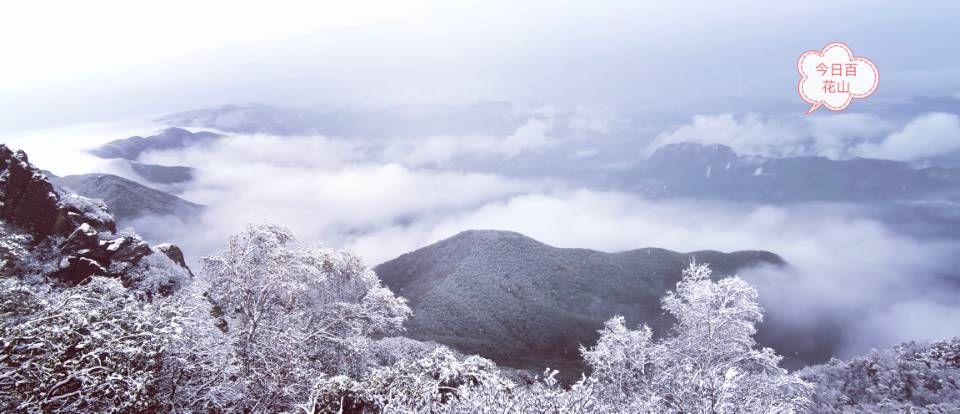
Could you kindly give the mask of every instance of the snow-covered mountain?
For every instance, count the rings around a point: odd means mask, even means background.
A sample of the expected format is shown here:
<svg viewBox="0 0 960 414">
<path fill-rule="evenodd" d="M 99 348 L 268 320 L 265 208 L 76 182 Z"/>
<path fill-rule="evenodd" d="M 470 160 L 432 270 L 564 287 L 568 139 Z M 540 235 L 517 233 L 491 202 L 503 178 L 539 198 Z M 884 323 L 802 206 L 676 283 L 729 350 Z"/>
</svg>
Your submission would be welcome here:
<svg viewBox="0 0 960 414">
<path fill-rule="evenodd" d="M 785 264 L 777 254 L 760 251 L 725 253 L 710 251 L 679 253 L 662 249 L 648 248 L 618 253 L 606 253 L 592 250 L 556 248 L 517 233 L 502 231 L 468 231 L 381 264 L 374 269 L 388 287 L 410 301 L 414 314 L 406 325 L 412 338 L 449 344 L 465 352 L 487 356 L 507 365 L 541 371 L 545 367 L 577 366 L 580 356 L 577 346 L 594 342 L 604 321 L 615 315 L 624 315 L 630 325 L 642 322 L 664 329 L 671 321 L 661 311 L 660 297 L 680 279 L 682 269 L 693 260 L 711 264 L 717 275 L 727 275 L 748 266 Z"/>
<path fill-rule="evenodd" d="M 136 161 L 142 153 L 152 150 L 159 150 L 180 149 L 197 143 L 206 142 L 222 137 L 222 135 L 211 132 L 203 131 L 195 133 L 181 128 L 167 128 L 154 135 L 146 137 L 137 136 L 111 141 L 89 151 L 90 153 L 99 157 L 108 159 L 117 158 Z"/>
<path fill-rule="evenodd" d="M 190 202 L 171 194 L 145 186 L 131 180 L 108 174 L 83 174 L 60 177 L 50 177 L 51 182 L 71 192 L 87 197 L 103 200 L 120 223 L 148 215 L 155 216 L 175 216 L 185 220 L 195 219 L 201 212 L 204 206 Z"/>
<path fill-rule="evenodd" d="M 216 133 L 203 131 L 194 133 L 181 128 L 167 128 L 154 135 L 146 137 L 135 136 L 112 141 L 87 151 L 91 154 L 101 158 L 120 160 L 128 166 L 131 172 L 146 182 L 163 185 L 190 182 L 194 177 L 195 172 L 193 168 L 182 166 L 170 166 L 145 163 L 138 161 L 142 154 L 149 151 L 170 150 L 182 149 L 193 145 L 210 142 L 224 136 Z"/>
</svg>

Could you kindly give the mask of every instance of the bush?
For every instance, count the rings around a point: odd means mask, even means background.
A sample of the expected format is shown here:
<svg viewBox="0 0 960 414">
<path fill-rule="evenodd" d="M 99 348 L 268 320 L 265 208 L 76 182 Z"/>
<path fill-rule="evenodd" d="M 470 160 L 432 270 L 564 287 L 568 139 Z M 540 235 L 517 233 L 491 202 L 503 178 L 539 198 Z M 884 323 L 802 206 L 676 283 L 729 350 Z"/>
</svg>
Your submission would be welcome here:
<svg viewBox="0 0 960 414">
<path fill-rule="evenodd" d="M 157 407 L 156 388 L 162 353 L 169 337 L 177 331 L 176 316 L 170 310 L 137 300 L 117 280 L 95 277 L 85 284 L 72 289 L 58 290 L 43 286 L 32 286 L 14 278 L 0 279 L 0 317 L 4 321 L 0 331 L 0 407 L 6 412 L 140 412 Z"/>
</svg>

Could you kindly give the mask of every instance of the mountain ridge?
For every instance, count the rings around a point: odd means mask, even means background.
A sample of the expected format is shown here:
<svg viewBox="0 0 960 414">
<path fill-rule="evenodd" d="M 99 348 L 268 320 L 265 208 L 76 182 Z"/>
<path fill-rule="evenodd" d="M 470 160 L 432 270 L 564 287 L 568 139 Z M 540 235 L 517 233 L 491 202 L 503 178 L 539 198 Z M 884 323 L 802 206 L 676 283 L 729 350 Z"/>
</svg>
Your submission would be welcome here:
<svg viewBox="0 0 960 414">
<path fill-rule="evenodd" d="M 131 161 L 137 161 L 140 155 L 147 151 L 154 150 L 181 149 L 198 142 L 204 142 L 223 137 L 223 135 L 207 131 L 191 132 L 185 129 L 176 127 L 170 127 L 159 131 L 155 134 L 147 137 L 135 136 L 123 139 L 119 139 L 108 142 L 98 147 L 89 150 L 88 152 L 100 158 L 109 159 L 119 158 Z"/>
<path fill-rule="evenodd" d="M 373 268 L 386 285 L 410 302 L 415 314 L 406 325 L 412 338 L 444 343 L 468 353 L 477 353 L 513 367 L 541 369 L 548 363 L 553 367 L 579 364 L 578 346 L 591 343 L 603 322 L 615 315 L 624 315 L 630 324 L 644 322 L 660 329 L 671 322 L 660 309 L 660 297 L 679 280 L 682 268 L 694 259 L 712 264 L 718 277 L 754 265 L 784 266 L 784 260 L 771 252 L 753 251 L 726 253 L 711 251 L 680 253 L 658 248 L 636 249 L 614 253 L 578 248 L 556 248 L 518 233 L 493 230 L 470 230 L 400 256 Z"/>
<path fill-rule="evenodd" d="M 905 162 L 858 157 L 846 160 L 835 160 L 820 156 L 782 157 L 745 156 L 737 154 L 732 148 L 721 144 L 675 143 L 658 147 L 647 159 L 637 162 L 632 168 L 613 174 L 614 180 L 627 190 L 655 197 L 682 197 L 715 198 L 733 201 L 786 202 L 811 201 L 853 201 L 860 202 L 922 199 L 936 195 L 960 196 L 960 169 L 937 167 L 916 168 Z"/>
</svg>

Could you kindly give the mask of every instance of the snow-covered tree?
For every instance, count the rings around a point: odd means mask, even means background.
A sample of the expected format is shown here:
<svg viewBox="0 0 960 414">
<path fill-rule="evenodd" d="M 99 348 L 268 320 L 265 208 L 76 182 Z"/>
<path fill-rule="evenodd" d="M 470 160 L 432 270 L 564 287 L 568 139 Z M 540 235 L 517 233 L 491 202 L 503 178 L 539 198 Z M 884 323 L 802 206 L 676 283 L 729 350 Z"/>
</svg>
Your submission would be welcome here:
<svg viewBox="0 0 960 414">
<path fill-rule="evenodd" d="M 633 400 L 627 405 L 621 401 L 602 398 L 597 380 L 586 377 L 566 390 L 555 377 L 559 371 L 546 369 L 542 377 L 537 377 L 532 384 L 512 385 L 514 384 L 501 385 L 495 384 L 461 389 L 457 398 L 444 406 L 440 412 L 462 414 L 484 412 L 488 413 L 557 414 L 574 414 L 628 412 L 646 413 L 651 412 L 650 406 L 641 400 Z"/>
<path fill-rule="evenodd" d="M 589 350 L 583 350 L 583 358 L 592 371 L 591 378 L 606 385 L 605 391 L 613 393 L 612 397 L 622 399 L 628 396 L 646 391 L 652 362 L 652 332 L 647 326 L 642 326 L 637 330 L 630 330 L 626 328 L 624 318 L 617 316 L 606 322 L 596 346 Z"/>
<path fill-rule="evenodd" d="M 382 286 L 377 276 L 352 253 L 299 245 L 288 230 L 268 225 L 251 226 L 242 234 L 232 237 L 226 250 L 202 259 L 201 283 L 209 284 L 202 299 L 209 302 L 210 311 L 217 321 L 197 324 L 184 340 L 193 343 L 178 344 L 185 353 L 178 356 L 178 365 L 190 371 L 190 348 L 199 351 L 194 357 L 215 359 L 203 363 L 210 367 L 229 365 L 229 370 L 203 369 L 189 375 L 214 375 L 202 380 L 190 377 L 195 384 L 203 384 L 207 381 L 227 381 L 235 392 L 216 391 L 218 401 L 196 401 L 183 407 L 191 407 L 222 404 L 236 393 L 242 394 L 241 400 L 232 402 L 237 410 L 276 411 L 288 409 L 312 389 L 316 378 L 322 375 L 359 375 L 368 370 L 367 349 L 371 337 L 399 332 L 410 311 L 404 301 Z M 230 348 L 227 356 L 220 352 L 204 353 L 204 349 L 216 349 L 223 341 L 220 335 L 226 335 Z M 204 306 L 196 293 L 194 299 L 197 308 Z M 223 375 L 235 367 L 237 374 Z"/>
<path fill-rule="evenodd" d="M 652 333 L 645 325 L 636 331 L 625 329 L 623 318 L 614 318 L 606 324 L 596 347 L 583 350 L 585 361 L 595 371 L 594 378 L 601 383 L 608 398 L 644 399 L 655 406 L 657 411 L 699 413 L 748 412 L 795 412 L 804 410 L 810 403 L 811 385 L 777 366 L 782 358 L 769 348 L 758 349 L 753 338 L 762 316 L 755 289 L 737 276 L 715 281 L 710 280 L 711 271 L 707 265 L 694 263 L 685 270 L 675 292 L 669 292 L 663 300 L 663 306 L 677 321 L 673 333 L 658 341 L 651 341 Z"/>
<path fill-rule="evenodd" d="M 191 279 L 187 269 L 179 265 L 162 253 L 156 252 L 143 257 L 136 265 L 125 271 L 125 280 L 129 288 L 143 295 L 148 299 L 155 297 L 168 296 L 188 285 Z"/>
<path fill-rule="evenodd" d="M 241 378 L 240 365 L 233 347 L 233 338 L 217 326 L 217 321 L 212 314 L 212 305 L 206 296 L 209 286 L 205 279 L 199 278 L 166 301 L 180 310 L 182 331 L 169 344 L 165 352 L 157 392 L 165 410 L 174 413 L 185 413 L 202 412 L 213 413 L 239 411 L 248 392 L 245 381 Z"/>
<path fill-rule="evenodd" d="M 800 371 L 799 375 L 817 385 L 814 401 L 814 411 L 820 413 L 866 412 L 885 413 L 921 412 L 940 413 L 951 413 L 960 412 L 960 337 L 930 344 L 905 343 L 891 349 L 875 350 L 866 355 L 846 361 L 834 359 L 825 364 L 808 367 Z"/>
<path fill-rule="evenodd" d="M 308 400 L 300 405 L 304 411 L 310 413 L 349 412 L 374 412 L 397 413 L 422 412 L 444 412 L 450 409 L 471 390 L 486 388 L 498 393 L 515 386 L 501 376 L 493 362 L 478 356 L 461 357 L 450 349 L 440 346 L 422 357 L 415 359 L 403 359 L 390 366 L 377 368 L 358 381 L 345 376 L 322 377 L 318 380 Z"/>
<path fill-rule="evenodd" d="M 178 330 L 176 314 L 169 309 L 141 301 L 114 279 L 93 277 L 86 283 L 73 288 L 58 289 L 45 285 L 32 285 L 15 278 L 0 278 L 0 412 L 145 412 L 157 407 L 156 386 L 162 353 L 170 337 Z"/>
</svg>

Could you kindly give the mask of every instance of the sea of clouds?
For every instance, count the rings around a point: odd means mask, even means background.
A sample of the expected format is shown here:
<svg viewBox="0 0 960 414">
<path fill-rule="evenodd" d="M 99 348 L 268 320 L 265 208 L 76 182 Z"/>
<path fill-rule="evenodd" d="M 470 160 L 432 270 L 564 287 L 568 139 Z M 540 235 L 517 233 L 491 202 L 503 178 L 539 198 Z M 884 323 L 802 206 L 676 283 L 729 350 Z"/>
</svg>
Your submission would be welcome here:
<svg viewBox="0 0 960 414">
<path fill-rule="evenodd" d="M 927 340 L 954 336 L 960 323 L 960 307 L 955 300 L 958 240 L 919 238 L 896 232 L 889 224 L 864 215 L 858 205 L 811 203 L 769 205 L 693 200 L 650 200 L 636 194 L 586 187 L 550 173 L 557 159 L 573 163 L 610 162 L 589 139 L 559 137 L 555 118 L 534 116 L 506 135 L 416 136 L 389 139 L 356 137 L 247 135 L 239 134 L 184 149 L 145 153 L 140 162 L 194 167 L 198 173 L 192 182 L 163 189 L 208 207 L 196 221 L 183 222 L 174 217 L 145 217 L 129 224 L 153 241 L 171 241 L 183 246 L 191 262 L 223 247 L 229 237 L 249 223 L 269 222 L 289 227 L 304 241 L 355 250 L 372 266 L 468 229 L 513 230 L 554 246 L 588 248 L 612 252 L 647 247 L 660 247 L 679 251 L 756 249 L 774 251 L 791 264 L 786 268 L 757 267 L 741 274 L 757 286 L 770 320 L 801 344 L 809 340 L 823 345 L 824 352 L 846 357 L 905 340 Z M 839 159 L 862 155 L 910 161 L 960 148 L 958 116 L 932 112 L 896 125 L 870 115 L 849 114 L 817 118 L 718 115 L 693 117 L 689 124 L 667 126 L 646 137 L 606 137 L 603 120 L 578 119 L 601 139 L 619 139 L 617 148 L 634 148 L 618 162 L 634 162 L 659 145 L 676 142 L 721 143 L 749 156 L 821 155 Z M 58 175 L 104 171 L 138 180 L 121 162 L 93 158 L 84 151 L 111 139 L 150 134 L 160 126 L 141 119 L 123 123 L 99 124 L 18 133 L 2 137 L 10 146 L 27 150 L 35 164 Z M 488 168 L 469 168 L 478 158 L 490 165 L 520 162 L 542 168 L 544 174 L 518 176 Z"/>
</svg>

